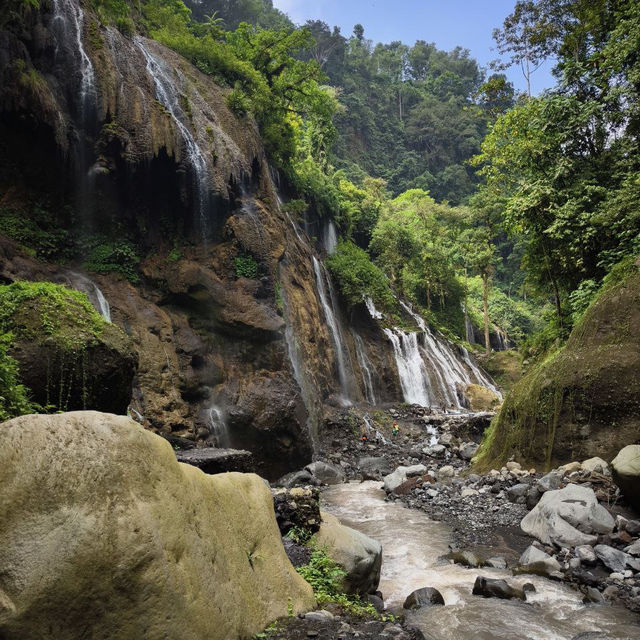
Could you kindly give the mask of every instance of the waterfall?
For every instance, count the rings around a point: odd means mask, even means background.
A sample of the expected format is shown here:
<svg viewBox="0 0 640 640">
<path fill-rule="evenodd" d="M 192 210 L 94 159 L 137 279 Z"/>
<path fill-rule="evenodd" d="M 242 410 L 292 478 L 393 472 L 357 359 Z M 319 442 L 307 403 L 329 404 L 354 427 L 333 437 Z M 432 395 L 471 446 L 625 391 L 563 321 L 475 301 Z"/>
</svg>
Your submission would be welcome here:
<svg viewBox="0 0 640 640">
<path fill-rule="evenodd" d="M 340 386 L 344 402 L 349 405 L 351 404 L 350 381 L 353 377 L 352 373 L 348 368 L 348 354 L 334 309 L 337 308 L 333 287 L 330 279 L 315 256 L 312 259 L 318 293 L 325 317 L 334 345 Z"/>
<path fill-rule="evenodd" d="M 398 302 L 413 319 L 421 332 L 407 332 L 397 328 L 385 328 L 384 332 L 392 345 L 404 400 L 408 403 L 459 410 L 463 409 L 465 400 L 463 390 L 468 384 L 476 384 L 486 387 L 501 397 L 500 392 L 490 380 L 473 361 L 466 349 L 452 345 L 443 337 L 436 334 L 429 328 L 424 319 L 402 300 Z M 365 298 L 365 303 L 372 318 L 380 320 L 382 316 L 371 299 Z"/>
<path fill-rule="evenodd" d="M 392 344 L 401 385 L 404 401 L 410 404 L 417 404 L 423 406 L 431 406 L 431 399 L 429 393 L 429 380 L 422 356 L 418 347 L 417 333 L 410 333 L 395 329 L 384 328 L 384 332 Z"/>
<path fill-rule="evenodd" d="M 358 361 L 363 377 L 363 383 L 365 392 L 365 396 L 368 402 L 372 405 L 376 403 L 376 399 L 373 382 L 372 367 L 371 363 L 367 355 L 364 343 L 360 335 L 354 330 L 352 330 L 352 334 L 354 341 Z"/>
<path fill-rule="evenodd" d="M 337 247 L 338 242 L 337 237 L 337 233 L 335 225 L 333 220 L 329 220 L 327 224 L 324 226 L 323 235 L 323 245 L 327 254 L 330 255 L 334 253 Z"/>
<path fill-rule="evenodd" d="M 80 115 L 83 121 L 88 118 L 90 110 L 94 109 L 97 101 L 97 95 L 95 73 L 93 65 L 84 47 L 82 39 L 84 24 L 84 14 L 80 3 L 73 0 L 53 0 L 53 13 L 52 28 L 56 41 L 55 55 L 59 55 L 59 49 L 67 46 L 70 42 L 75 41 L 75 47 L 73 55 L 76 59 L 80 73 L 79 100 Z"/>
<path fill-rule="evenodd" d="M 188 126 L 189 118 L 180 104 L 180 97 L 176 90 L 177 84 L 173 76 L 176 71 L 171 69 L 164 61 L 150 52 L 142 38 L 137 36 L 133 39 L 146 60 L 146 69 L 153 80 L 157 99 L 166 108 L 181 134 L 186 149 L 187 157 L 193 171 L 194 187 L 194 197 L 202 235 L 206 239 L 208 228 L 208 217 L 210 202 L 210 195 L 208 186 L 209 174 L 205 155 Z"/>
<path fill-rule="evenodd" d="M 207 411 L 209 429 L 213 436 L 217 447 L 222 448 L 229 448 L 230 444 L 228 427 L 223 410 L 218 405 L 212 405 Z"/>
<path fill-rule="evenodd" d="M 103 293 L 94 281 L 86 276 L 74 271 L 69 271 L 67 275 L 68 280 L 71 287 L 86 294 L 90 302 L 98 312 L 107 322 L 111 322 L 111 317 L 110 306 Z"/>
<path fill-rule="evenodd" d="M 465 327 L 466 341 L 471 345 L 475 344 L 475 334 L 473 324 L 471 319 L 465 307 L 463 306 L 464 317 L 465 321 Z"/>
</svg>

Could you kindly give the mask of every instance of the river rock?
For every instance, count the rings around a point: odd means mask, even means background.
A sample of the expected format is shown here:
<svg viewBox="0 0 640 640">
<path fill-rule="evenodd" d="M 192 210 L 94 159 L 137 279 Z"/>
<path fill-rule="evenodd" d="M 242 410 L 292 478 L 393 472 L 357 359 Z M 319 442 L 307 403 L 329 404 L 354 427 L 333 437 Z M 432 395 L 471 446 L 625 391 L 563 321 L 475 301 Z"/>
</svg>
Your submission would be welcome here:
<svg viewBox="0 0 640 640">
<path fill-rule="evenodd" d="M 494 597 L 504 599 L 511 599 L 516 598 L 524 600 L 525 596 L 523 591 L 510 586 L 505 580 L 499 579 L 494 579 L 478 576 L 475 581 L 472 592 L 473 595 L 480 595 L 484 597 Z"/>
<path fill-rule="evenodd" d="M 461 445 L 458 452 L 460 457 L 465 460 L 471 460 L 476 453 L 479 447 L 477 443 L 472 442 L 468 442 Z"/>
<path fill-rule="evenodd" d="M 388 494 L 405 482 L 409 478 L 419 476 L 427 472 L 425 465 L 419 464 L 418 465 L 406 466 L 399 466 L 396 470 L 384 477 L 384 489 Z"/>
<path fill-rule="evenodd" d="M 582 469 L 591 472 L 595 472 L 603 474 L 609 474 L 609 466 L 606 461 L 599 457 L 592 457 L 582 462 Z"/>
<path fill-rule="evenodd" d="M 592 546 L 586 545 L 580 545 L 575 548 L 575 552 L 577 557 L 583 564 L 592 565 L 596 564 L 597 560 L 597 557 L 594 550 Z"/>
<path fill-rule="evenodd" d="M 362 476 L 363 480 L 381 480 L 386 475 L 390 474 L 393 470 L 392 464 L 386 459 L 382 457 L 364 457 L 359 459 L 357 464 Z"/>
<path fill-rule="evenodd" d="M 0 518 L 0 565 L 3 570 L 0 615 L 0 638 L 54 638 L 58 640 L 130 638 L 167 638 L 224 640 L 252 636 L 278 617 L 315 607 L 311 587 L 297 574 L 286 557 L 273 510 L 272 494 L 258 475 L 233 473 L 209 476 L 194 467 L 178 463 L 170 444 L 126 417 L 92 412 L 24 416 L 4 423 L 0 429 L 0 513 L 12 516 Z"/>
<path fill-rule="evenodd" d="M 629 555 L 610 546 L 602 544 L 594 546 L 594 551 L 596 555 L 603 563 L 609 569 L 614 572 L 624 573 L 627 567 L 627 562 L 630 558 Z"/>
<path fill-rule="evenodd" d="M 242 472 L 248 472 L 252 470 L 253 464 L 253 457 L 251 452 L 243 450 L 230 449 L 207 447 L 176 451 L 176 456 L 178 461 L 194 466 L 211 475 L 233 471 Z"/>
<path fill-rule="evenodd" d="M 481 566 L 484 564 L 480 558 L 470 551 L 465 550 L 463 551 L 456 551 L 449 553 L 446 557 L 449 559 L 454 561 L 454 563 L 463 565 L 472 568 L 476 568 Z"/>
<path fill-rule="evenodd" d="M 276 486 L 287 488 L 297 487 L 311 485 L 319 485 L 320 483 L 308 470 L 304 469 L 303 470 L 295 471 L 289 473 L 276 480 L 273 484 Z"/>
<path fill-rule="evenodd" d="M 632 544 L 625 548 L 625 551 L 631 555 L 636 556 L 640 556 L 640 540 L 637 540 Z"/>
<path fill-rule="evenodd" d="M 360 532 L 341 524 L 337 518 L 325 512 L 321 512 L 322 522 L 319 530 L 316 536 L 318 545 L 322 547 L 326 546 L 328 555 L 343 568 L 346 573 L 343 586 L 346 592 L 360 594 L 374 593 L 379 585 L 382 557 L 382 548 L 380 543 Z"/>
<path fill-rule="evenodd" d="M 507 563 L 505 559 L 501 557 L 490 557 L 485 562 L 485 566 L 498 569 L 507 569 Z"/>
<path fill-rule="evenodd" d="M 539 479 L 536 486 L 541 493 L 547 492 L 547 491 L 559 489 L 562 482 L 562 474 L 556 471 L 552 471 Z"/>
<path fill-rule="evenodd" d="M 522 483 L 520 483 L 506 489 L 508 499 L 512 502 L 514 502 L 519 498 L 525 498 L 530 488 L 530 485 Z"/>
<path fill-rule="evenodd" d="M 532 545 L 530 545 L 522 554 L 519 561 L 520 566 L 516 568 L 515 573 L 530 573 L 538 575 L 549 576 L 560 570 L 561 566 L 559 562 L 553 557 Z"/>
<path fill-rule="evenodd" d="M 619 452 L 612 462 L 612 471 L 614 480 L 630 503 L 638 510 L 640 510 L 640 445 L 628 445 L 619 451 Z"/>
<path fill-rule="evenodd" d="M 320 461 L 310 463 L 304 468 L 314 477 L 323 484 L 329 485 L 342 484 L 345 480 L 345 475 L 341 468 L 331 463 Z"/>
<path fill-rule="evenodd" d="M 571 475 L 569 474 L 582 470 L 582 465 L 580 462 L 574 461 L 559 467 L 558 470 L 559 471 L 566 475 Z"/>
<path fill-rule="evenodd" d="M 414 591 L 407 597 L 403 605 L 403 609 L 417 609 L 425 606 L 444 605 L 445 603 L 443 596 L 437 589 L 430 587 L 425 587 Z"/>
<path fill-rule="evenodd" d="M 569 547 L 586 544 L 596 544 L 598 534 L 610 533 L 614 526 L 614 520 L 604 507 L 599 504 L 593 490 L 587 487 L 572 484 L 562 489 L 546 491 L 540 501 L 525 517 L 521 523 L 521 529 L 526 533 L 536 538 L 545 544 L 555 544 L 560 547 Z"/>
<path fill-rule="evenodd" d="M 437 472 L 437 476 L 439 480 L 447 479 L 454 477 L 455 473 L 453 466 L 447 465 L 440 468 Z"/>
</svg>

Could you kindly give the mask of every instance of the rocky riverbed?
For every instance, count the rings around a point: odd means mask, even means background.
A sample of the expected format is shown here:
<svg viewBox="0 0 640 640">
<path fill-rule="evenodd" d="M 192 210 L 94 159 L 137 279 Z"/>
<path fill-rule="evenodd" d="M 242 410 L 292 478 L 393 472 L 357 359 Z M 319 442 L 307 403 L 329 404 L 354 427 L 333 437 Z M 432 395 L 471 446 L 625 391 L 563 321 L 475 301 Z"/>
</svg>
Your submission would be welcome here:
<svg viewBox="0 0 640 640">
<path fill-rule="evenodd" d="M 327 501 L 347 481 L 364 481 L 379 493 L 378 506 L 369 505 L 367 510 L 382 510 L 383 503 L 425 513 L 426 521 L 447 528 L 446 543 L 438 555 L 434 575 L 447 574 L 453 565 L 480 577 L 494 573 L 518 594 L 527 581 L 535 583 L 538 591 L 566 603 L 566 610 L 550 613 L 544 597 L 521 593 L 526 602 L 536 600 L 542 616 L 551 626 L 555 616 L 585 616 L 591 621 L 591 607 L 602 606 L 596 618 L 609 620 L 605 626 L 591 626 L 602 635 L 588 637 L 615 638 L 637 637 L 640 607 L 640 523 L 613 481 L 608 463 L 597 458 L 573 463 L 544 474 L 535 469 L 523 469 L 516 461 L 484 474 L 473 473 L 469 466 L 492 415 L 431 414 L 424 408 L 399 406 L 371 415 L 350 411 L 336 414 L 322 440 L 322 459 L 282 479 L 282 484 L 333 485 L 327 490 L 319 489 Z M 369 636 L 366 629 L 332 626 L 319 637 L 359 637 L 386 637 L 379 628 Z M 346 523 L 361 529 L 352 500 L 346 510 L 332 510 Z M 464 606 L 490 611 L 496 606 L 476 596 L 469 603 L 465 594 Z M 430 616 L 411 613 L 406 619 L 402 633 L 422 637 L 409 621 Z M 390 595 L 381 587 L 388 609 L 404 614 L 396 595 Z M 579 628 L 571 625 L 547 637 L 573 639 L 568 630 Z M 383 542 L 385 562 L 393 562 L 392 541 Z M 295 621 L 296 629 L 320 633 L 314 624 Z M 406 557 L 406 572 L 414 571 L 416 557 Z M 395 422 L 400 432 L 393 436 L 389 428 Z M 627 623 L 635 629 L 632 635 L 625 635 Z M 434 586 L 435 578 L 429 584 L 411 585 L 416 588 Z M 360 523 L 371 518 L 362 512 Z M 375 532 L 365 527 L 365 532 L 376 538 Z M 394 534 L 402 541 L 402 528 Z"/>
</svg>

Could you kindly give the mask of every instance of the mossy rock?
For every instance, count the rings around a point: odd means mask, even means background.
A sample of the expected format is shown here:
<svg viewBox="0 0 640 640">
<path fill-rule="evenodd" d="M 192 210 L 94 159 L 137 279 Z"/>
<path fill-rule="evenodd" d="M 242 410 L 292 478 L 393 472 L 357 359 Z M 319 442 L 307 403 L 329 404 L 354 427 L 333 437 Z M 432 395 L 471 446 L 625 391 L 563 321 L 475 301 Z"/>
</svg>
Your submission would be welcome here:
<svg viewBox="0 0 640 640">
<path fill-rule="evenodd" d="M 558 464 L 598 456 L 610 461 L 622 447 L 640 439 L 640 325 L 640 261 L 630 260 L 616 267 L 606 279 L 602 290 L 573 330 L 567 344 L 529 371 L 509 394 L 487 433 L 479 454 L 477 466 L 480 470 L 499 466 L 513 456 L 528 466 L 550 468 Z"/>
<path fill-rule="evenodd" d="M 476 412 L 485 412 L 495 410 L 500 403 L 500 397 L 495 393 L 489 389 L 483 386 L 475 384 L 470 384 L 465 388 L 465 392 L 469 405 L 469 410 Z"/>
<path fill-rule="evenodd" d="M 92 409 L 124 414 L 129 404 L 137 362 L 131 341 L 118 327 L 105 321 L 91 305 L 85 294 L 46 282 L 18 282 L 0 287 L 0 332 L 12 335 L 10 353 L 18 363 L 21 382 L 31 390 L 32 399 L 42 406 L 57 410 Z"/>
</svg>

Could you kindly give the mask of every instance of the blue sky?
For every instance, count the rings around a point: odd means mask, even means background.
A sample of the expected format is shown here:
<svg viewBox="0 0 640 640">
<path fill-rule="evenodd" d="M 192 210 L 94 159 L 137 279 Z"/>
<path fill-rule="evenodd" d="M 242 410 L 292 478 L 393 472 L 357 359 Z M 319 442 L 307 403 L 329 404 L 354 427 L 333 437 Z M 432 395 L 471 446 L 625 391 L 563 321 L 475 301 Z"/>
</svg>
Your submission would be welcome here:
<svg viewBox="0 0 640 640">
<path fill-rule="evenodd" d="M 435 43 L 440 49 L 449 50 L 459 45 L 469 49 L 482 66 L 487 66 L 490 61 L 498 57 L 497 52 L 491 50 L 495 45 L 491 35 L 494 28 L 501 26 L 504 19 L 513 9 L 516 0 L 306 0 L 273 0 L 274 6 L 286 12 L 295 23 L 303 23 L 310 18 L 323 20 L 331 26 L 340 26 L 344 36 L 349 36 L 355 24 L 359 22 L 365 27 L 365 36 L 377 42 L 389 42 L 398 39 L 410 45 L 420 39 Z M 554 85 L 550 70 L 552 64 L 546 64 L 532 75 L 532 93 L 537 93 Z M 526 85 L 521 70 L 515 67 L 506 72 L 517 89 L 524 90 Z"/>
</svg>

